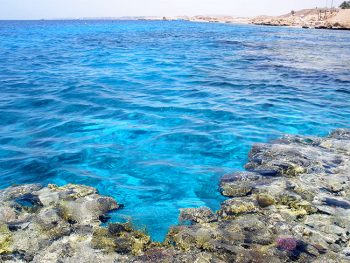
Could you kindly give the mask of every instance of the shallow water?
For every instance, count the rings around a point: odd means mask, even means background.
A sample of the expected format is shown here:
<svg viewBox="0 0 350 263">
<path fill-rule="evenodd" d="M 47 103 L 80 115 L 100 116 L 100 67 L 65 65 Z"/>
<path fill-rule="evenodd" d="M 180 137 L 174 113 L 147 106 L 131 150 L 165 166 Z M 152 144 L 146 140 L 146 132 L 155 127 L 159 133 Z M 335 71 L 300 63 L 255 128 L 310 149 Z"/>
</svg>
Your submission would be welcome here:
<svg viewBox="0 0 350 263">
<path fill-rule="evenodd" d="M 350 127 L 350 32 L 236 25 L 179 22 L 111 21 L 43 21 L 7 22 L 1 21 L 0 29 L 0 188 L 21 183 L 79 183 L 97 187 L 101 193 L 112 196 L 125 205 L 124 209 L 112 214 L 112 220 L 132 220 L 138 227 L 147 229 L 155 240 L 162 240 L 170 224 L 177 224 L 178 208 L 206 206 L 216 210 L 223 199 L 217 191 L 218 180 L 223 174 L 242 169 L 251 145 L 256 142 L 264 142 L 286 133 L 297 134 L 324 135 L 335 127 Z"/>
</svg>

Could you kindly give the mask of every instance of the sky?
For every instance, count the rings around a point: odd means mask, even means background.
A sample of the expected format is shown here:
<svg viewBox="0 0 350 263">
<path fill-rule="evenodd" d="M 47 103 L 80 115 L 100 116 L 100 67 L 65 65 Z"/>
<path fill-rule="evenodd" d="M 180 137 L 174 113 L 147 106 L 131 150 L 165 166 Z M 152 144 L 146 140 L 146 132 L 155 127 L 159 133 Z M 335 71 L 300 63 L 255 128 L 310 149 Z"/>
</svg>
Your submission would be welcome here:
<svg viewBox="0 0 350 263">
<path fill-rule="evenodd" d="M 189 15 L 221 15 L 244 16 L 269 15 L 279 15 L 288 13 L 292 10 L 297 10 L 305 8 L 323 7 L 327 5 L 331 5 L 332 0 L 0 0 L 0 19 L 37 19 L 70 18 L 114 17 L 131 16 L 166 16 Z M 334 5 L 337 6 L 344 0 L 334 0 Z"/>
</svg>

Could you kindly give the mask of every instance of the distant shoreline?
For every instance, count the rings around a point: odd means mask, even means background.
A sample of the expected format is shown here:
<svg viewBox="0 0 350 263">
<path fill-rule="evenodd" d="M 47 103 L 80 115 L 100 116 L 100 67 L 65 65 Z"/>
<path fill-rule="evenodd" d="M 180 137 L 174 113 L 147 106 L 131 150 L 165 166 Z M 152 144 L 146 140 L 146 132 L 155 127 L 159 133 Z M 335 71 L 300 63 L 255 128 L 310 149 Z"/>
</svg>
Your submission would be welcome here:
<svg viewBox="0 0 350 263">
<path fill-rule="evenodd" d="M 306 9 L 292 12 L 288 14 L 279 16 L 261 16 L 250 18 L 252 17 L 239 17 L 219 15 L 176 16 L 145 16 L 111 17 L 72 18 L 37 19 L 29 20 L 0 20 L 1 21 L 186 21 L 190 22 L 213 23 L 236 24 L 248 24 L 264 26 L 278 26 L 299 28 L 312 29 L 350 30 L 350 9 Z"/>
</svg>

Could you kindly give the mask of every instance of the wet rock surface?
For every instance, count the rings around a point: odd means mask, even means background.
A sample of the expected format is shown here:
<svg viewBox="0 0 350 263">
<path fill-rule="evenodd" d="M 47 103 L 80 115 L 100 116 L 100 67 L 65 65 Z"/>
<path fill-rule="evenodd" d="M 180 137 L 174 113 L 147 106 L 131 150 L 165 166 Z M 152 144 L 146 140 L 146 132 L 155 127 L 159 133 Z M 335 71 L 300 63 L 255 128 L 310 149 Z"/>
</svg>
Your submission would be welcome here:
<svg viewBox="0 0 350 263">
<path fill-rule="evenodd" d="M 123 224 L 117 223 L 102 228 L 101 223 L 106 220 L 108 212 L 120 207 L 113 199 L 99 195 L 94 188 L 77 185 L 69 185 L 61 187 L 51 185 L 44 187 L 37 185 L 14 186 L 0 191 L 0 262 L 197 262 L 323 262 L 350 262 L 350 130 L 338 129 L 325 138 L 293 136 L 287 136 L 267 144 L 258 144 L 253 147 L 249 155 L 246 171 L 229 174 L 222 177 L 219 186 L 220 192 L 230 198 L 223 202 L 220 209 L 216 213 L 205 207 L 194 209 L 182 209 L 179 218 L 180 225 L 172 227 L 163 243 L 152 242 L 149 236 L 143 232 L 135 229 L 128 223 Z"/>
</svg>

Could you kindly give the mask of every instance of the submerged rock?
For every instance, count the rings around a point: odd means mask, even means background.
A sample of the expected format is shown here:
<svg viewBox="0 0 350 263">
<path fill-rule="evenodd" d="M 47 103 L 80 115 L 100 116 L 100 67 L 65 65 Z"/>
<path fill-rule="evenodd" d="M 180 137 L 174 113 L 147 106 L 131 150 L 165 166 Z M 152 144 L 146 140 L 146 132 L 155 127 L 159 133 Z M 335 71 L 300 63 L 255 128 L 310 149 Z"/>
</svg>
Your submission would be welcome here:
<svg viewBox="0 0 350 263">
<path fill-rule="evenodd" d="M 230 197 L 239 197 L 246 196 L 252 193 L 252 192 L 256 185 L 263 183 L 263 178 L 260 174 L 251 172 L 236 172 L 238 173 L 228 174 L 222 177 L 220 181 L 220 192 L 224 195 Z"/>
<path fill-rule="evenodd" d="M 112 198 L 99 195 L 95 188 L 70 184 L 62 187 L 51 185 L 44 187 L 37 184 L 11 187 L 0 191 L 0 262 L 176 262 L 216 263 L 227 262 L 265 262 L 269 263 L 286 262 L 350 262 L 350 130 L 338 129 L 325 138 L 294 136 L 286 136 L 269 144 L 258 144 L 252 148 L 246 168 L 249 171 L 230 174 L 223 176 L 220 182 L 220 192 L 231 198 L 224 201 L 216 213 L 205 207 L 180 210 L 179 223 L 190 222 L 171 227 L 163 243 L 152 242 L 147 234 L 134 228 L 130 223 L 115 223 L 105 227 L 99 226 L 108 219 L 107 212 L 121 207 Z"/>
<path fill-rule="evenodd" d="M 217 217 L 210 209 L 205 207 L 200 207 L 202 208 L 195 208 L 181 209 L 180 212 L 179 221 L 189 221 L 199 223 L 207 223 L 217 221 Z"/>
</svg>

